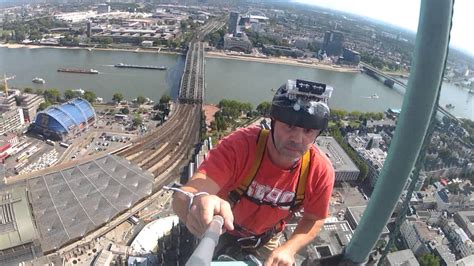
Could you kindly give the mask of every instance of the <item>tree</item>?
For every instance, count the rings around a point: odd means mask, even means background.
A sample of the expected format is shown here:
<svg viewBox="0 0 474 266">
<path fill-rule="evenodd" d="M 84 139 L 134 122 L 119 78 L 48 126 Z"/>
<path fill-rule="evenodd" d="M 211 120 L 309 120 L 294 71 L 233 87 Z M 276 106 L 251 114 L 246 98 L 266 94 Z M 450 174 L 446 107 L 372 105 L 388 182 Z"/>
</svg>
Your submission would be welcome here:
<svg viewBox="0 0 474 266">
<path fill-rule="evenodd" d="M 438 266 L 440 265 L 440 261 L 438 257 L 432 254 L 428 253 L 419 257 L 418 259 L 420 266 Z"/>
<path fill-rule="evenodd" d="M 121 109 L 122 114 L 125 114 L 126 115 L 130 113 L 130 110 L 126 107 L 125 107 Z"/>
<path fill-rule="evenodd" d="M 222 131 L 227 129 L 227 124 L 221 111 L 214 113 L 214 118 L 215 118 L 214 122 L 212 126 L 214 126 L 217 131 Z"/>
<path fill-rule="evenodd" d="M 29 36 L 29 39 L 33 41 L 36 40 L 41 40 L 42 38 L 42 34 L 40 32 L 36 31 L 32 31 Z"/>
<path fill-rule="evenodd" d="M 21 41 L 25 40 L 26 36 L 25 32 L 22 30 L 18 30 L 20 29 L 16 30 L 15 31 L 15 41 L 18 43 L 23 42 Z"/>
<path fill-rule="evenodd" d="M 134 127 L 137 127 L 141 125 L 143 121 L 142 122 L 142 118 L 138 115 L 136 116 L 135 116 L 132 122 Z"/>
<path fill-rule="evenodd" d="M 43 96 L 45 97 L 46 101 L 48 101 L 52 103 L 56 103 L 60 101 L 61 99 L 61 94 L 58 89 L 52 88 L 50 89 L 48 89 L 43 92 Z"/>
<path fill-rule="evenodd" d="M 146 98 L 142 96 L 138 96 L 136 100 L 137 103 L 140 104 L 144 104 L 146 102 Z"/>
<path fill-rule="evenodd" d="M 4 40 L 7 44 L 11 39 L 11 34 L 7 32 L 3 32 L 2 34 L 2 38 L 1 36 L 2 40 Z"/>
<path fill-rule="evenodd" d="M 27 87 L 25 88 L 24 88 L 23 92 L 26 93 L 33 93 L 34 92 L 32 88 Z"/>
<path fill-rule="evenodd" d="M 459 183 L 457 183 L 451 182 L 453 183 L 449 183 L 446 187 L 450 193 L 454 194 L 458 194 L 459 191 L 460 193 L 460 188 Z"/>
<path fill-rule="evenodd" d="M 103 44 L 107 44 L 105 45 L 111 44 L 113 43 L 113 39 L 111 37 L 107 37 L 100 40 L 102 41 L 99 41 Z"/>
<path fill-rule="evenodd" d="M 69 89 L 65 91 L 64 94 L 64 98 L 67 100 L 74 99 L 72 98 L 76 97 L 76 92 L 72 91 L 74 90 Z"/>
<path fill-rule="evenodd" d="M 269 116 L 270 114 L 271 106 L 270 102 L 269 102 L 266 101 L 259 104 L 256 109 L 260 115 L 265 116 Z"/>
<path fill-rule="evenodd" d="M 44 90 L 40 88 L 39 88 L 35 90 L 35 94 L 39 95 L 43 95 L 44 94 Z"/>
<path fill-rule="evenodd" d="M 112 100 L 116 103 L 120 103 L 124 98 L 122 94 L 120 93 L 117 93 L 113 94 Z"/>
<path fill-rule="evenodd" d="M 47 101 L 42 103 L 41 103 L 38 108 L 37 111 L 41 111 L 52 105 L 51 102 Z"/>
<path fill-rule="evenodd" d="M 185 31 L 186 30 L 188 26 L 187 21 L 183 20 L 181 20 L 180 25 L 180 27 L 181 31 Z"/>
<path fill-rule="evenodd" d="M 241 103 L 239 107 L 241 111 L 242 112 L 243 112 L 247 113 L 252 111 L 253 109 L 253 108 L 252 104 L 251 104 L 247 102 L 248 103 Z"/>
<path fill-rule="evenodd" d="M 95 93 L 91 91 L 85 91 L 85 94 L 84 92 L 83 98 L 87 100 L 88 102 L 93 103 L 94 103 L 97 97 Z"/>
<path fill-rule="evenodd" d="M 163 94 L 160 99 L 159 102 L 160 103 L 169 103 L 171 101 L 171 97 L 168 95 L 167 94 Z"/>
</svg>

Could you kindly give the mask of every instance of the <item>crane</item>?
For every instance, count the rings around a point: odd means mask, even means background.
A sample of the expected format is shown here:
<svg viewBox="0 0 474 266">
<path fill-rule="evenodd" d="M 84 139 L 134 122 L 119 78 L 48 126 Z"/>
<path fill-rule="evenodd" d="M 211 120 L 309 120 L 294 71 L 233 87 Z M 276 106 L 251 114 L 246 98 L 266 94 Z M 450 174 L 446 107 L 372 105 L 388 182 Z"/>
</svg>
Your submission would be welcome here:
<svg viewBox="0 0 474 266">
<path fill-rule="evenodd" d="M 4 82 L 4 87 L 5 95 L 8 96 L 8 85 L 7 81 L 15 78 L 15 75 L 7 77 L 5 73 L 3 79 L 0 80 L 3 82 Z"/>
</svg>

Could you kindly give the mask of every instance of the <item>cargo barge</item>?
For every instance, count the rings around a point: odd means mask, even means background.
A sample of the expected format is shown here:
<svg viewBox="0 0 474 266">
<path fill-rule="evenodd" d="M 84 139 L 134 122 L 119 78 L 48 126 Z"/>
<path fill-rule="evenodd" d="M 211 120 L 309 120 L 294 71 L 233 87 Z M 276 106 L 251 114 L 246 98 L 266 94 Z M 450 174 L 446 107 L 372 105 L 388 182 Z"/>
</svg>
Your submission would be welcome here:
<svg viewBox="0 0 474 266">
<path fill-rule="evenodd" d="M 88 74 L 99 74 L 99 71 L 94 69 L 84 69 L 66 68 L 61 68 L 56 71 L 60 72 L 71 73 Z"/>
<path fill-rule="evenodd" d="M 118 68 L 131 68 L 142 69 L 159 70 L 165 70 L 168 68 L 164 66 L 157 66 L 139 65 L 133 65 L 120 63 L 118 64 L 113 65 Z"/>
</svg>

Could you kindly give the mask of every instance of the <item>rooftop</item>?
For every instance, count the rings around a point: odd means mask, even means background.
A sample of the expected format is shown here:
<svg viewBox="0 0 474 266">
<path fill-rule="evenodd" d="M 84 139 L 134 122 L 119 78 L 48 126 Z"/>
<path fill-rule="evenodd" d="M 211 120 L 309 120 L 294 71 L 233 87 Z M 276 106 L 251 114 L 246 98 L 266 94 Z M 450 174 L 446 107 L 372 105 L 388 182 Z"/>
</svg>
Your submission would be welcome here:
<svg viewBox="0 0 474 266">
<path fill-rule="evenodd" d="M 0 191 L 0 250 L 3 250 L 31 242 L 35 239 L 37 239 L 37 233 L 35 229 L 28 204 L 26 188 L 25 186 L 19 186 L 5 190 Z"/>
<path fill-rule="evenodd" d="M 386 258 L 389 265 L 395 265 L 414 266 L 418 266 L 419 264 L 410 248 L 404 250 L 393 252 L 388 254 Z"/>
<path fill-rule="evenodd" d="M 422 239 L 426 241 L 434 241 L 438 244 L 441 244 L 443 238 L 444 237 L 439 234 L 439 232 L 437 228 L 430 228 L 427 223 L 420 221 L 413 221 L 412 223 L 417 232 L 421 239 Z"/>
<path fill-rule="evenodd" d="M 451 252 L 448 246 L 446 245 L 438 245 L 435 249 L 436 253 L 440 256 L 442 261 L 446 263 L 448 265 L 456 265 L 455 261 L 456 263 L 455 255 L 451 253 Z"/>
<path fill-rule="evenodd" d="M 329 255 L 340 254 L 345 246 L 349 243 L 353 235 L 353 231 L 347 221 L 342 221 L 326 222 L 323 226 L 321 230 L 316 237 L 310 244 L 314 249 L 318 251 L 318 257 L 325 257 Z M 288 224 L 285 230 L 287 240 L 291 235 L 296 227 L 296 224 Z M 330 254 L 322 254 L 321 251 L 330 251 Z M 300 254 L 306 257 L 307 257 L 307 254 Z"/>
<path fill-rule="evenodd" d="M 158 239 L 162 237 L 171 230 L 174 225 L 179 223 L 179 219 L 176 215 L 163 218 L 159 219 L 147 224 L 138 234 L 133 241 L 130 246 L 135 253 L 136 256 L 138 254 L 143 255 L 150 254 L 156 251 L 158 243 Z"/>
<path fill-rule="evenodd" d="M 336 171 L 359 171 L 359 170 L 342 148 L 333 137 L 319 136 L 316 140 L 316 146 L 321 149 L 321 151 L 325 153 L 328 157 L 332 163 Z"/>
<path fill-rule="evenodd" d="M 91 231 L 96 229 L 109 221 L 118 214 L 128 209 L 146 196 L 151 194 L 152 190 L 153 174 L 144 171 L 122 158 L 112 155 L 106 155 L 92 161 L 82 163 L 59 171 L 38 176 L 27 181 L 30 193 L 33 210 L 41 236 L 41 245 L 45 252 L 57 249 L 72 240 L 82 237 Z"/>
<path fill-rule="evenodd" d="M 465 225 L 467 225 L 466 229 L 469 231 L 470 235 L 474 235 L 474 211 L 458 211 L 456 215 L 463 221 Z"/>
<path fill-rule="evenodd" d="M 361 206 L 347 207 L 347 212 L 349 212 L 351 214 L 355 221 L 357 225 L 359 224 L 365 210 L 367 206 L 365 205 L 363 206 Z M 388 234 L 389 232 L 389 231 L 386 226 L 385 226 L 382 232 L 382 234 Z"/>
</svg>

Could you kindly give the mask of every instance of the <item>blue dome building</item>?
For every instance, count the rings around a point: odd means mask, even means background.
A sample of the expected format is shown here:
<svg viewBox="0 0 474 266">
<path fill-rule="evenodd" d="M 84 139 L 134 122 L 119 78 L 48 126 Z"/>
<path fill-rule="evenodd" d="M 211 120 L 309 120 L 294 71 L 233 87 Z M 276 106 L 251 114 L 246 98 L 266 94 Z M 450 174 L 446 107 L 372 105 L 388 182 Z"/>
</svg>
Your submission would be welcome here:
<svg viewBox="0 0 474 266">
<path fill-rule="evenodd" d="M 89 126 L 93 125 L 96 120 L 96 114 L 91 104 L 87 101 L 81 98 L 76 98 L 60 105 L 51 106 L 44 110 L 37 113 L 33 127 L 35 132 L 42 134 L 46 138 L 58 140 L 63 140 L 69 136 L 72 137 L 88 128 Z"/>
</svg>

